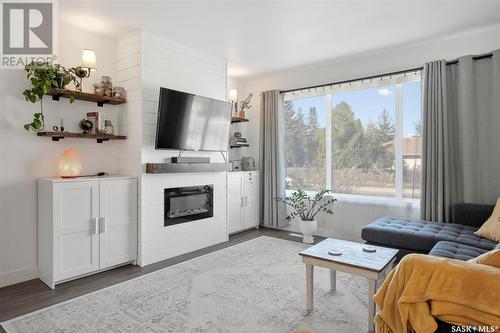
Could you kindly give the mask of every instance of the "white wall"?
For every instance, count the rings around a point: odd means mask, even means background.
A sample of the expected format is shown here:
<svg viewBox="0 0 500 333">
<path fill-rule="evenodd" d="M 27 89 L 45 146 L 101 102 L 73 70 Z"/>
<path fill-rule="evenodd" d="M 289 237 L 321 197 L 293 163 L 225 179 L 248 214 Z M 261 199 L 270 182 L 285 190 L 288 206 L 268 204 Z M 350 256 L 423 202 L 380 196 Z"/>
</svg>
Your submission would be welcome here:
<svg viewBox="0 0 500 333">
<path fill-rule="evenodd" d="M 251 91 L 254 95 L 253 109 L 249 113 L 250 124 L 247 134 L 249 141 L 253 143 L 246 151 L 249 155 L 258 157 L 260 147 L 259 132 L 260 92 L 275 89 L 282 90 L 351 79 L 422 66 L 425 62 L 438 59 L 453 59 L 468 54 L 478 54 L 485 53 L 500 47 L 500 26 L 470 32 L 393 49 L 384 50 L 323 63 L 290 69 L 246 80 L 244 84 L 247 90 L 238 94 L 242 96 Z M 323 217 L 319 220 L 319 229 L 322 234 L 329 236 L 342 235 L 346 238 L 353 239 L 359 239 L 360 229 L 378 217 L 387 215 L 411 218 L 418 218 L 419 214 L 417 206 L 413 208 L 369 203 L 349 203 L 340 201 L 336 204 L 335 215 Z M 290 227 L 295 230 L 295 224 Z"/>
<path fill-rule="evenodd" d="M 38 137 L 33 133 L 24 131 L 23 125 L 31 121 L 33 113 L 39 111 L 39 106 L 26 102 L 21 94 L 29 85 L 23 70 L 0 70 L 0 160 L 0 286 L 18 282 L 36 277 L 37 273 L 37 198 L 36 181 L 38 177 L 57 176 L 56 162 L 65 149 L 74 148 L 80 153 L 83 165 L 82 174 L 101 172 L 118 173 L 120 169 L 118 159 L 118 149 L 123 143 L 114 141 L 98 144 L 92 140 L 65 139 L 58 142 L 52 142 L 49 138 Z M 65 66 L 78 66 L 81 61 L 81 48 L 95 49 L 97 56 L 97 71 L 88 79 L 84 80 L 84 90 L 89 90 L 93 82 L 100 81 L 101 75 L 109 75 L 115 80 L 117 75 L 116 60 L 117 41 L 85 32 L 66 25 L 59 25 L 59 63 Z M 67 99 L 56 102 L 45 96 L 44 101 L 44 111 L 47 129 L 51 129 L 53 125 L 59 125 L 59 119 L 63 117 L 67 131 L 79 131 L 78 122 L 85 117 L 87 112 L 98 110 L 96 104 L 78 101 L 70 105 Z M 107 118 L 117 125 L 116 114 L 117 106 L 105 106 L 98 109 L 105 112 Z"/>
<path fill-rule="evenodd" d="M 196 94 L 226 101 L 226 63 L 224 59 L 207 55 L 143 30 L 119 40 L 118 53 L 119 81 L 126 88 L 129 99 L 124 111 L 119 117 L 120 128 L 131 138 L 124 149 L 124 167 L 139 176 L 139 223 L 138 264 L 145 265 L 227 240 L 225 201 L 226 191 L 226 173 L 173 174 L 155 175 L 144 174 L 144 164 L 150 162 L 168 162 L 170 157 L 179 155 L 179 150 L 154 150 L 158 103 L 159 88 L 164 87 Z M 164 227 L 164 211 L 163 194 L 164 188 L 196 185 L 214 184 L 214 217 L 195 222 Z M 210 156 L 212 162 L 221 162 L 224 158 L 218 153 L 196 152 L 185 152 L 182 156 Z"/>
</svg>

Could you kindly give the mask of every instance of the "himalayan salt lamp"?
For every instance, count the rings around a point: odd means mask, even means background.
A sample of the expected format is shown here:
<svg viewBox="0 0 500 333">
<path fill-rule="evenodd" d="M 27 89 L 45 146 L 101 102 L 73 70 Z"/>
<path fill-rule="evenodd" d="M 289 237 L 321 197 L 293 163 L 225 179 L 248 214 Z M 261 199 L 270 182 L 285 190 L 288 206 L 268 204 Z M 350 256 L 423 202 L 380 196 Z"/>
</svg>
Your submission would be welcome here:
<svg viewBox="0 0 500 333">
<path fill-rule="evenodd" d="M 58 162 L 58 171 L 61 178 L 74 178 L 80 176 L 82 166 L 80 156 L 76 150 L 72 149 L 68 149 L 62 155 Z"/>
</svg>

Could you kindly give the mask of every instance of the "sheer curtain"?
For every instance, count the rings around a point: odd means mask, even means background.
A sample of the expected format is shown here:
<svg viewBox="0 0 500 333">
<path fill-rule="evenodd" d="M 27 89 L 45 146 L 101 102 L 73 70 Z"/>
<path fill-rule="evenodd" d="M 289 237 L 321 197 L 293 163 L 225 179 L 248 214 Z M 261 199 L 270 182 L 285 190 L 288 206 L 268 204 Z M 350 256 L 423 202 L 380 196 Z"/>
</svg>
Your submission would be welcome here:
<svg viewBox="0 0 500 333">
<path fill-rule="evenodd" d="M 277 197 L 283 197 L 285 194 L 285 157 L 283 140 L 284 134 L 284 126 L 282 112 L 282 96 L 278 90 L 273 90 L 261 93 L 261 105 L 260 109 L 261 115 L 261 156 L 260 160 L 262 164 L 261 170 L 262 176 L 261 184 L 262 188 L 261 194 L 262 202 L 262 222 L 265 226 L 278 227 L 282 226 L 286 224 L 285 215 L 285 208 L 274 199 Z"/>
<path fill-rule="evenodd" d="M 450 206 L 456 202 L 494 203 L 500 195 L 500 148 L 500 49 L 492 52 L 492 57 L 474 60 L 472 56 L 459 57 L 458 63 L 446 65 L 445 61 L 435 61 L 424 65 L 423 80 L 423 155 L 421 215 L 425 220 L 451 222 Z"/>
</svg>

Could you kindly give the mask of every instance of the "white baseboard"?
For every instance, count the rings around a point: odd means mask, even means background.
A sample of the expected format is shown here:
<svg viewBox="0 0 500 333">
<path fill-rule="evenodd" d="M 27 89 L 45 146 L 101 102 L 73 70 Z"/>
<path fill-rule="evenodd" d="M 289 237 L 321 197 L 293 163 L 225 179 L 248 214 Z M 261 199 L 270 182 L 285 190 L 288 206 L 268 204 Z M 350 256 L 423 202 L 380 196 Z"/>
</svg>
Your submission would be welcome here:
<svg viewBox="0 0 500 333">
<path fill-rule="evenodd" d="M 10 285 L 22 282 L 28 280 L 33 279 L 38 277 L 38 266 L 33 266 L 24 268 L 8 272 L 0 273 L 0 287 L 4 287 Z"/>
</svg>

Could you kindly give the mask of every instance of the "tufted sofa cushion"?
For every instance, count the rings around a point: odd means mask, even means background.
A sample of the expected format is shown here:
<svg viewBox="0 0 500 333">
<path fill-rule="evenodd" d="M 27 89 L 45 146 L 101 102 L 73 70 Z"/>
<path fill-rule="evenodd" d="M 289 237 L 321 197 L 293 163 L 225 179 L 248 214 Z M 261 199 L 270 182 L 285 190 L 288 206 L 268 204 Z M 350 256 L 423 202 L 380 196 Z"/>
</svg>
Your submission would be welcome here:
<svg viewBox="0 0 500 333">
<path fill-rule="evenodd" d="M 496 243 L 492 241 L 479 237 L 474 234 L 477 228 L 460 224 L 429 222 L 425 221 L 412 221 L 388 217 L 384 217 L 377 220 L 362 229 L 361 238 L 368 242 L 372 243 L 427 253 L 440 241 L 448 241 L 481 248 L 487 250 L 493 249 Z"/>
<path fill-rule="evenodd" d="M 453 242 L 444 241 L 440 241 L 433 247 L 429 254 L 435 256 L 448 258 L 462 260 L 466 261 L 477 257 L 489 251 L 488 250 L 466 245 L 461 244 Z"/>
</svg>

